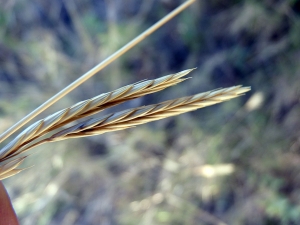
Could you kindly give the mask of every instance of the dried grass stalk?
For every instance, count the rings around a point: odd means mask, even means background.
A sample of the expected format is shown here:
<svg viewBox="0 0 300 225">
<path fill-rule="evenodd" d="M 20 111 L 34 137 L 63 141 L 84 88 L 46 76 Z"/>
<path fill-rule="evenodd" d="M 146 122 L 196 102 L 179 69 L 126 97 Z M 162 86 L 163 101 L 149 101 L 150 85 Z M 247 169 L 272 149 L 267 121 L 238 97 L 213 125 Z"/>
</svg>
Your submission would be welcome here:
<svg viewBox="0 0 300 225">
<path fill-rule="evenodd" d="M 52 142 L 66 139 L 90 136 L 102 134 L 108 132 L 130 128 L 140 124 L 142 124 L 169 117 L 212 105 L 235 98 L 251 89 L 247 87 L 235 86 L 234 87 L 211 91 L 190 96 L 167 101 L 161 103 L 130 109 L 93 119 L 93 118 L 79 123 L 71 127 L 61 131 L 44 140 L 47 142 Z"/>
<path fill-rule="evenodd" d="M 187 78 L 181 78 L 195 69 L 190 69 L 175 74 L 169 75 L 153 80 L 148 80 L 125 86 L 114 91 L 102 94 L 93 98 L 80 102 L 68 108 L 62 110 L 51 115 L 44 119 L 38 121 L 26 129 L 21 133 L 12 141 L 0 150 L 0 159 L 15 153 L 19 148 L 52 131 L 76 120 L 95 114 L 105 109 L 122 103 L 145 95 L 160 91 L 166 88 L 184 81 Z"/>
<path fill-rule="evenodd" d="M 154 32 L 167 22 L 169 21 L 189 6 L 195 2 L 195 0 L 187 0 L 175 9 L 153 25 L 124 46 L 93 68 L 62 90 L 55 95 L 29 114 L 23 118 L 18 122 L 7 130 L 2 134 L 0 134 L 0 143 L 1 143 L 12 134 L 43 111 L 56 102 L 68 93 L 74 89 L 94 75 L 129 50 L 143 40 L 148 36 Z"/>
<path fill-rule="evenodd" d="M 160 103 L 126 110 L 97 118 L 90 118 L 77 124 L 62 130 L 54 134 L 48 138 L 43 138 L 38 141 L 35 140 L 50 132 L 71 122 L 91 115 L 99 112 L 107 108 L 138 97 L 151 93 L 156 92 L 185 80 L 183 77 L 194 69 L 186 70 L 176 74 L 166 76 L 155 80 L 145 81 L 123 87 L 114 91 L 80 102 L 73 106 L 60 111 L 44 119 L 37 122 L 25 130 L 10 143 L 0 150 L 0 180 L 13 175 L 21 171 L 15 168 L 20 165 L 25 158 L 19 155 L 38 145 L 49 142 L 53 142 L 67 139 L 97 135 L 108 132 L 130 128 L 142 124 L 191 111 L 212 105 L 235 98 L 250 90 L 250 87 L 237 86 L 211 91 L 190 96 L 167 101 Z"/>
</svg>

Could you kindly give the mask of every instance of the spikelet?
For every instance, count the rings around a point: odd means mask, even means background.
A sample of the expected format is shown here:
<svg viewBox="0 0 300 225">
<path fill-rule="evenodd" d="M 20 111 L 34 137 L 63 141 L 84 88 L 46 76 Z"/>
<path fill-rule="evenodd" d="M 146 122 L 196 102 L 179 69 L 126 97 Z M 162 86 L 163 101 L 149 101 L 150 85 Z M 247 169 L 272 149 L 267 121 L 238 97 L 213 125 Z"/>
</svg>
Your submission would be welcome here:
<svg viewBox="0 0 300 225">
<path fill-rule="evenodd" d="M 27 156 L 23 156 L 10 161 L 6 163 L 2 163 L 4 164 L 0 166 L 0 180 L 2 180 L 9 177 L 17 174 L 23 170 L 25 169 L 16 169 L 16 167 L 17 167 L 23 162 L 26 157 Z"/>
</svg>

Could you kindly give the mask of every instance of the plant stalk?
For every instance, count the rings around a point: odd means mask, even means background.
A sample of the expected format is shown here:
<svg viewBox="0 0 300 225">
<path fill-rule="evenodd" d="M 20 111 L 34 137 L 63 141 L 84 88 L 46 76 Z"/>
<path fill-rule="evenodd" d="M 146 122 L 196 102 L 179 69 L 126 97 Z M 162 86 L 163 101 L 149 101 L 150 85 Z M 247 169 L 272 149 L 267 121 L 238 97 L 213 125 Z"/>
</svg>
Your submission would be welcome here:
<svg viewBox="0 0 300 225">
<path fill-rule="evenodd" d="M 155 31 L 167 22 L 184 10 L 193 3 L 196 1 L 194 0 L 188 0 L 163 18 L 145 31 L 113 54 L 106 59 L 84 74 L 72 83 L 45 102 L 10 128 L 0 135 L 0 143 L 7 139 L 11 135 L 27 123 L 53 104 L 87 80 L 125 53 Z"/>
</svg>

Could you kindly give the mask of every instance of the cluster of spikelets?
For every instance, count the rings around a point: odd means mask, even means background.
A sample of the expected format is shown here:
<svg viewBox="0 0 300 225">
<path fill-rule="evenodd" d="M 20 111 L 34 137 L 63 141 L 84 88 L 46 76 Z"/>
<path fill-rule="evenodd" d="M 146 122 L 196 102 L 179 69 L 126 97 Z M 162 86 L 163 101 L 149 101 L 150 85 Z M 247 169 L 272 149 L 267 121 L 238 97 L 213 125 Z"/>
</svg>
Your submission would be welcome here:
<svg viewBox="0 0 300 225">
<path fill-rule="evenodd" d="M 112 113 L 101 117 L 89 118 L 74 125 L 69 125 L 80 119 L 85 118 L 102 111 L 108 108 L 133 99 L 152 93 L 157 92 L 186 80 L 183 77 L 194 69 L 190 69 L 175 74 L 169 75 L 153 80 L 148 80 L 125 86 L 114 91 L 102 94 L 93 98 L 78 103 L 68 108 L 62 110 L 43 119 L 38 121 L 26 129 L 14 139 L 0 150 L 0 180 L 7 178 L 16 174 L 23 170 L 17 168 L 24 160 L 28 156 L 22 154 L 36 146 L 49 142 L 53 142 L 73 138 L 83 137 L 101 134 L 108 132 L 135 127 L 137 125 L 142 124 L 191 111 L 219 103 L 237 97 L 251 89 L 248 87 L 236 86 L 228 88 L 224 88 L 177 99 L 171 100 L 156 104 L 130 109 L 115 113 Z M 49 137 L 45 137 L 50 131 L 55 133 Z M 59 127 L 61 131 L 55 132 Z M 62 131 L 61 127 L 66 127 Z"/>
</svg>

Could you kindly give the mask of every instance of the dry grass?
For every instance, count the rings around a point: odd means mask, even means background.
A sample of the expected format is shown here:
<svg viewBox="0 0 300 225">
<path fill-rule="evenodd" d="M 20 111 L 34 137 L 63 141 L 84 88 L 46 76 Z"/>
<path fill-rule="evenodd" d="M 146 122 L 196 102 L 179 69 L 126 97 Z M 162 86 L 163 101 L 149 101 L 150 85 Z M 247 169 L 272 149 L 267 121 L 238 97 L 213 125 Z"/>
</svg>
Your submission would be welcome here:
<svg viewBox="0 0 300 225">
<path fill-rule="evenodd" d="M 153 25 L 139 35 L 117 51 L 90 70 L 77 79 L 65 88 L 56 94 L 51 98 L 45 102 L 43 104 L 23 118 L 18 122 L 11 127 L 6 131 L 0 135 L 0 143 L 1 143 L 12 134 L 38 115 L 43 111 L 63 97 L 68 93 L 90 78 L 98 72 L 114 61 L 126 52 L 143 40 L 162 26 L 166 23 L 172 19 L 189 6 L 195 2 L 195 0 L 188 0 L 183 3 L 175 9 Z"/>
<path fill-rule="evenodd" d="M 54 130 L 74 121 L 94 114 L 100 112 L 105 109 L 139 97 L 162 90 L 185 80 L 183 77 L 194 69 L 187 70 L 174 74 L 165 76 L 157 79 L 144 81 L 129 85 L 123 87 L 111 92 L 105 93 L 90 99 L 78 103 L 53 114 L 44 119 L 38 121 L 26 129 L 21 133 L 12 141 L 2 149 L 0 151 L 0 161 L 17 152 L 21 147 Z"/>
<path fill-rule="evenodd" d="M 235 98 L 251 89 L 248 87 L 236 86 L 207 92 L 167 101 L 161 103 L 130 109 L 96 118 L 90 118 L 70 127 L 71 122 L 87 117 L 111 107 L 129 100 L 143 96 L 147 94 L 154 93 L 181 82 L 187 78 L 181 78 L 189 73 L 194 69 L 190 69 L 174 74 L 165 76 L 154 80 L 144 81 L 126 86 L 111 92 L 105 93 L 90 99 L 78 103 L 51 115 L 46 118 L 36 122 L 21 133 L 12 141 L 0 150 L 0 179 L 4 179 L 19 173 L 23 169 L 15 169 L 22 163 L 26 156 L 20 156 L 20 154 L 44 143 L 68 139 L 102 134 L 108 132 L 130 128 L 142 124 L 176 115 L 212 105 Z M 43 137 L 49 133 L 65 126 L 66 125 L 70 126 L 54 134 L 47 138 Z M 37 141 L 38 137 L 41 140 Z"/>
<path fill-rule="evenodd" d="M 194 69 L 190 69 L 174 74 L 153 80 L 143 81 L 123 87 L 114 91 L 102 94 L 91 99 L 86 100 L 64 109 L 43 119 L 38 121 L 23 131 L 19 135 L 0 150 L 0 180 L 1 180 L 19 173 L 23 169 L 16 169 L 27 157 L 19 155 L 36 146 L 46 143 L 72 138 L 82 137 L 101 134 L 108 132 L 130 128 L 140 124 L 146 123 L 194 110 L 222 102 L 237 97 L 251 89 L 247 87 L 237 86 L 211 91 L 191 96 L 168 101 L 157 104 L 126 110 L 121 112 L 110 114 L 96 119 L 90 118 L 71 127 L 71 123 L 102 111 L 108 108 L 133 99 L 152 93 L 160 91 L 185 80 L 184 76 Z M 117 58 L 160 27 L 194 2 L 194 0 L 189 0 L 184 3 L 112 55 L 57 94 L 43 104 L 9 129 L 0 136 L 0 143 L 8 137 L 19 128 L 66 94 Z M 49 138 L 44 137 L 51 132 L 57 132 Z M 70 126 L 58 132 L 56 130 L 66 126 Z"/>
</svg>

